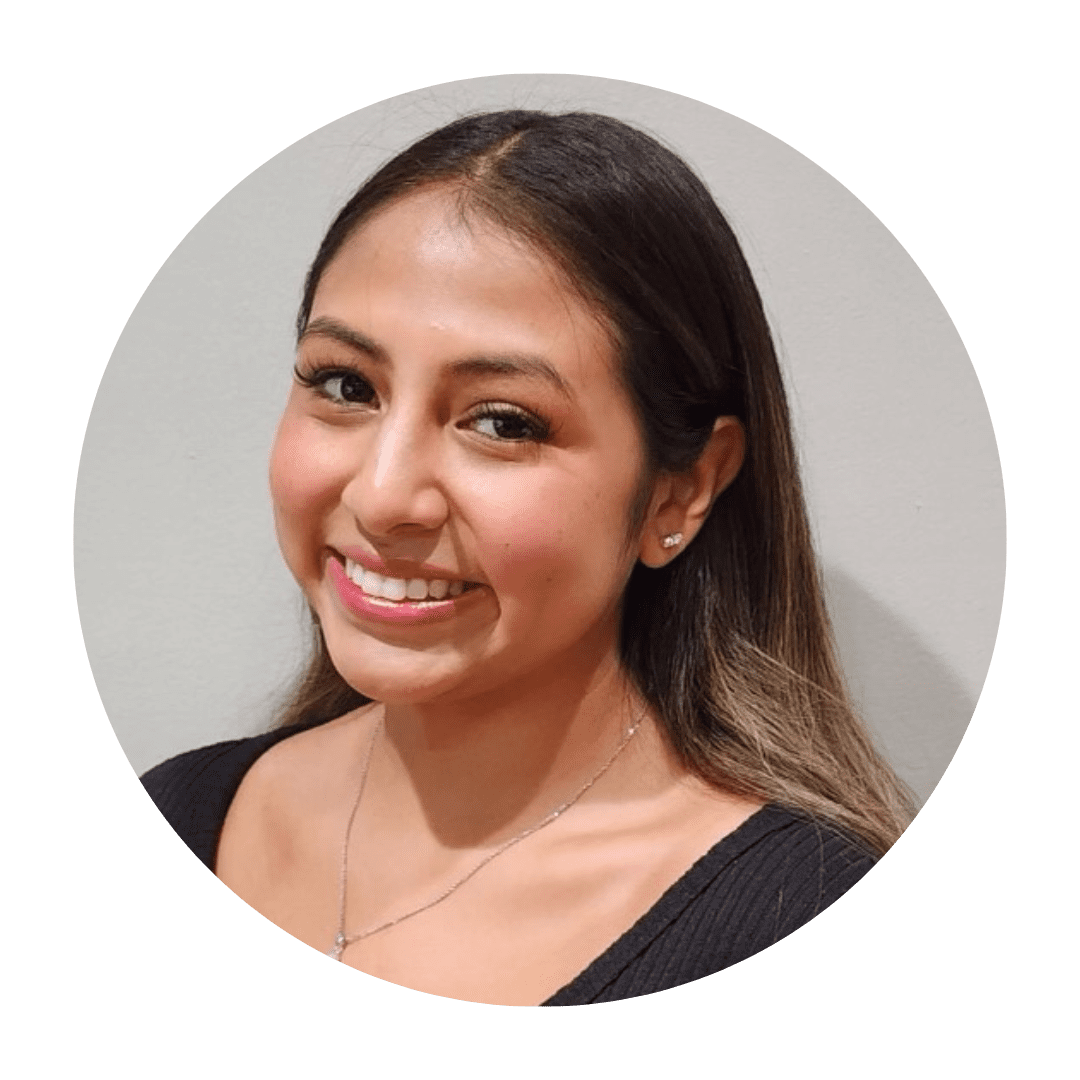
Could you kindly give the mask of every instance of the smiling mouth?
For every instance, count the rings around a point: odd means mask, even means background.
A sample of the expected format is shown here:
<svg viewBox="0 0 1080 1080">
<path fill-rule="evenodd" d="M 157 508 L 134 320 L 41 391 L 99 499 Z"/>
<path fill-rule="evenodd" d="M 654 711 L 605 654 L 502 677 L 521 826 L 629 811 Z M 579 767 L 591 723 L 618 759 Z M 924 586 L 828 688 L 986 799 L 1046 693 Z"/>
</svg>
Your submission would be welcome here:
<svg viewBox="0 0 1080 1080">
<path fill-rule="evenodd" d="M 345 558 L 345 575 L 371 599 L 394 603 L 408 602 L 417 603 L 441 601 L 454 598 L 471 589 L 479 588 L 478 584 L 459 580 L 412 578 L 395 578 L 366 569 L 350 559 Z"/>
</svg>

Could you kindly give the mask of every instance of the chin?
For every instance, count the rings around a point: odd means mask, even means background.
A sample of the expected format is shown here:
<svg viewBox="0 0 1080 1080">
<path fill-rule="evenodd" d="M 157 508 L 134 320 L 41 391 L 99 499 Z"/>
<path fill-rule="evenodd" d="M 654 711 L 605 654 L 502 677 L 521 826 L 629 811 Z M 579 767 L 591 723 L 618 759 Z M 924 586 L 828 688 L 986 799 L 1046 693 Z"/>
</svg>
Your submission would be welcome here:
<svg viewBox="0 0 1080 1080">
<path fill-rule="evenodd" d="M 453 692 L 461 682 L 461 673 L 437 671 L 437 661 L 421 653 L 416 653 L 401 660 L 379 660 L 370 656 L 358 656 L 356 650 L 339 650 L 328 640 L 328 651 L 335 668 L 347 684 L 359 693 L 375 701 L 391 705 L 419 705 Z"/>
</svg>

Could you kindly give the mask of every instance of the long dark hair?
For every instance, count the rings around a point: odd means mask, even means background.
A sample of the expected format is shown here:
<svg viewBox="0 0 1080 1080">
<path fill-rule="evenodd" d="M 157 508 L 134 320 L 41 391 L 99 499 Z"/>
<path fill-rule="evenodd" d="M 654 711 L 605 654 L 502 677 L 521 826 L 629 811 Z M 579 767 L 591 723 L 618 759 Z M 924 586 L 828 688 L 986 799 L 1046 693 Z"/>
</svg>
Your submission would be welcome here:
<svg viewBox="0 0 1080 1080">
<path fill-rule="evenodd" d="M 332 222 L 307 275 L 296 328 L 303 333 L 323 271 L 356 228 L 378 209 L 421 188 L 443 184 L 456 193 L 462 213 L 479 215 L 522 237 L 553 259 L 611 327 L 621 353 L 621 375 L 636 407 L 650 474 L 683 471 L 699 457 L 718 416 L 738 416 L 746 430 L 747 456 L 737 479 L 721 494 L 700 533 L 680 556 L 660 570 L 636 565 L 624 596 L 620 641 L 623 664 L 661 720 L 672 748 L 691 771 L 722 789 L 787 805 L 847 828 L 879 852 L 888 849 L 911 817 L 911 796 L 877 752 L 851 706 L 836 656 L 804 504 L 782 378 L 762 303 L 737 239 L 706 187 L 682 160 L 652 137 L 608 116 L 584 113 L 552 114 L 518 110 L 468 116 L 434 132 L 393 158 L 362 186 Z M 282 724 L 330 718 L 365 702 L 335 671 L 316 621 L 313 658 L 282 715 Z"/>
</svg>

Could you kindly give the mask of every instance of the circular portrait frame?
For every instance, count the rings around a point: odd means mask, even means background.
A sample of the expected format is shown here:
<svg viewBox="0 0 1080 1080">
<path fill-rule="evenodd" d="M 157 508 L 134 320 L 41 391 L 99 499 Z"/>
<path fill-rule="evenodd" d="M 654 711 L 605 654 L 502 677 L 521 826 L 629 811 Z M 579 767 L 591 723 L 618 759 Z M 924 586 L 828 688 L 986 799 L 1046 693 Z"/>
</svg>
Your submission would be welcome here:
<svg viewBox="0 0 1080 1080">
<path fill-rule="evenodd" d="M 877 919 L 869 913 L 882 910 L 882 894 L 886 887 L 884 876 L 890 877 L 890 888 L 899 884 L 901 855 L 898 850 L 861 888 L 860 897 L 863 919 L 855 914 L 860 909 L 851 904 L 846 906 L 847 931 L 838 932 L 833 916 L 814 921 L 815 946 L 810 945 L 810 935 L 800 935 L 784 944 L 784 959 L 769 954 L 779 954 L 781 950 L 774 949 L 732 973 L 722 991 L 714 979 L 664 995 L 648 1003 L 655 1016 L 666 1016 L 667 1023 L 675 1024 L 676 997 L 678 1013 L 689 1024 L 694 1016 L 704 1020 L 718 1002 L 733 1004 L 745 991 L 773 984 L 780 976 L 790 984 L 793 972 L 820 972 L 820 962 L 829 954 L 829 943 L 846 942 L 847 948 L 842 946 L 844 973 L 850 983 L 858 980 L 859 961 L 854 958 L 862 951 L 861 936 L 878 934 Z M 235 904 L 230 905 L 227 897 L 212 896 L 201 886 L 188 887 L 187 874 L 173 874 L 175 860 L 170 856 L 159 861 L 151 854 L 139 869 L 139 874 L 153 882 L 153 898 L 160 903 L 162 895 L 168 895 L 165 908 L 153 914 L 154 922 L 164 917 L 173 920 L 182 913 L 191 919 L 190 927 L 201 927 L 213 935 L 212 945 L 217 948 L 238 944 L 233 932 L 241 935 L 240 947 L 247 962 L 267 947 L 273 952 L 273 974 L 281 976 L 281 959 L 286 955 L 285 966 L 294 975 L 301 970 L 306 981 L 310 970 L 306 958 L 273 945 L 270 937 L 264 937 L 244 919 L 233 922 Z M 431 1014 L 425 1003 L 410 995 L 380 984 L 365 1000 L 377 1013 L 382 1006 L 391 1012 L 400 1007 L 430 1018 Z M 127 835 L 127 848 L 135 838 L 160 838 L 164 825 L 145 819 Z M 918 890 L 894 892 L 885 907 L 896 915 L 906 902 L 916 900 Z M 347 996 L 344 984 L 335 984 L 332 993 L 345 995 L 352 1009 L 363 992 L 354 986 Z M 248 963 L 244 984 L 248 988 L 254 987 L 262 976 Z M 429 1002 L 435 1008 L 461 1016 L 461 1011 L 454 1002 Z M 166 948 L 169 962 L 180 961 L 179 954 Z M 185 940 L 189 948 L 194 938 L 188 934 Z M 185 976 L 194 985 L 194 972 Z M 637 1003 L 627 1003 L 627 1007 L 636 1008 Z M 981 360 L 980 373 L 986 369 Z M 895 874 L 889 868 L 895 863 Z"/>
</svg>

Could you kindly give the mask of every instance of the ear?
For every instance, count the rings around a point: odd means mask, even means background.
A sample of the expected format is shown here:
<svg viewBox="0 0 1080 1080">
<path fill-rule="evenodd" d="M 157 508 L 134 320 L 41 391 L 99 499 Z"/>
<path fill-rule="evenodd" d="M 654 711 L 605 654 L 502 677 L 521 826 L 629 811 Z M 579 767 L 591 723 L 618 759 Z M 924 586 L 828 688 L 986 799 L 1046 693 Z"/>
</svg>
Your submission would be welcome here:
<svg viewBox="0 0 1080 1080">
<path fill-rule="evenodd" d="M 673 560 L 691 541 L 705 522 L 716 498 L 733 481 L 742 465 L 745 453 L 745 433 L 742 423 L 734 416 L 723 416 L 716 420 L 708 442 L 696 462 L 684 473 L 662 475 L 657 482 L 640 542 L 639 559 L 648 566 L 658 568 Z"/>
</svg>

